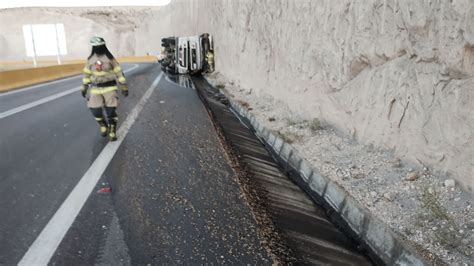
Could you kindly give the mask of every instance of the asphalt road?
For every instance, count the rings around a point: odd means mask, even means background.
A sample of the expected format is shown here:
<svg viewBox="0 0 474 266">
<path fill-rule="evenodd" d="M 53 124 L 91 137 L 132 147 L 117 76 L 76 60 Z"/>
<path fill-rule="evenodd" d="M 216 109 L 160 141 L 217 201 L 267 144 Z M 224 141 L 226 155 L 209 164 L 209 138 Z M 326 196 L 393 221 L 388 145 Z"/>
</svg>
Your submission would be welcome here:
<svg viewBox="0 0 474 266">
<path fill-rule="evenodd" d="M 230 264 L 270 264 L 270 259 L 259 238 L 253 217 L 241 194 L 232 169 L 228 164 L 214 128 L 205 109 L 193 88 L 179 86 L 162 77 L 146 102 L 140 102 L 160 73 L 159 66 L 155 64 L 124 64 L 131 95 L 122 100 L 118 112 L 122 123 L 140 104 L 143 108 L 108 165 L 82 208 L 57 248 L 54 248 L 49 263 L 58 265 L 97 264 L 217 263 Z M 20 262 L 71 192 L 108 144 L 108 140 L 100 137 L 97 126 L 78 90 L 57 98 L 58 94 L 81 85 L 80 76 L 0 95 L 0 264 L 12 265 Z M 103 187 L 112 188 L 112 192 L 98 193 Z M 51 99 L 42 104 L 41 99 Z"/>
</svg>

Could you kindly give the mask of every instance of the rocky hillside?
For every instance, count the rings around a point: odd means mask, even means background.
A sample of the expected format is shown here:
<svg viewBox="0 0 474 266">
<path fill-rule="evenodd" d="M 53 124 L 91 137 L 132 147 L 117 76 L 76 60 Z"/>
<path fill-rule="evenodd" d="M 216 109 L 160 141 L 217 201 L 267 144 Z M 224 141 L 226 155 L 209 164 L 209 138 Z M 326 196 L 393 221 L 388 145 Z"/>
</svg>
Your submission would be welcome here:
<svg viewBox="0 0 474 266">
<path fill-rule="evenodd" d="M 400 157 L 420 164 L 457 179 L 465 188 L 473 189 L 474 145 L 474 3 L 470 0 L 440 1 L 373 0 L 369 1 L 309 1 L 247 1 L 175 0 L 169 5 L 161 8 L 115 9 L 19 9 L 12 11 L 0 11 L 0 60 L 16 60 L 24 55 L 22 34 L 17 33 L 22 24 L 61 22 L 65 24 L 70 57 L 81 58 L 88 54 L 87 39 L 93 35 L 102 35 L 108 40 L 111 50 L 118 55 L 146 54 L 158 51 L 161 37 L 172 35 L 190 35 L 205 32 L 214 34 L 216 46 L 216 69 L 239 86 L 253 91 L 256 96 L 268 94 L 288 105 L 290 109 L 305 119 L 317 118 L 338 128 L 361 142 L 392 150 Z"/>
<path fill-rule="evenodd" d="M 142 44 L 137 44 L 137 41 L 143 39 L 137 36 L 149 36 L 147 20 L 159 11 L 159 7 L 140 7 L 132 8 L 108 7 L 106 8 L 21 8 L 0 10 L 0 44 L 2 49 L 0 49 L 0 61 L 32 60 L 26 57 L 26 53 L 22 28 L 25 24 L 46 24 L 63 23 L 65 28 L 68 54 L 64 59 L 78 59 L 85 58 L 90 52 L 89 39 L 93 36 L 101 36 L 105 38 L 109 48 L 115 56 L 143 55 L 159 51 L 159 38 L 156 38 L 153 45 L 146 46 L 154 49 L 148 51 L 136 48 Z M 39 58 L 39 60 L 46 60 L 51 58 Z"/>
<path fill-rule="evenodd" d="M 469 0 L 447 1 L 404 1 L 400 0 L 342 1 L 218 1 L 207 0 L 193 1 L 178 0 L 162 9 L 164 20 L 156 23 L 168 23 L 171 18 L 182 18 L 181 23 L 173 22 L 173 27 L 166 28 L 162 35 L 179 34 L 190 34 L 207 31 L 214 34 L 216 42 L 216 66 L 219 71 L 239 86 L 253 91 L 256 95 L 269 94 L 284 102 L 294 111 L 309 120 L 315 117 L 340 129 L 363 143 L 391 149 L 400 157 L 424 165 L 455 178 L 466 188 L 473 189 L 474 147 L 474 17 L 474 2 Z"/>
</svg>

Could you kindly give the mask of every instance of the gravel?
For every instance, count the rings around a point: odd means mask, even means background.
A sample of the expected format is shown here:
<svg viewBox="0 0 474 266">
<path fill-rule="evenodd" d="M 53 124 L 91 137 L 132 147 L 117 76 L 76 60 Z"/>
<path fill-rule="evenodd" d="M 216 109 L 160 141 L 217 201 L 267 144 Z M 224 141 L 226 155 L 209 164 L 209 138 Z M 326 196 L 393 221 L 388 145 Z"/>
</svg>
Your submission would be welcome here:
<svg viewBox="0 0 474 266">
<path fill-rule="evenodd" d="M 425 165 L 412 162 L 411 158 L 398 158 L 393 151 L 376 147 L 376 143 L 364 145 L 360 144 L 351 136 L 342 133 L 328 124 L 308 114 L 306 117 L 292 113 L 284 103 L 267 94 L 252 94 L 251 90 L 239 87 L 228 81 L 221 74 L 217 73 L 207 77 L 211 84 L 225 84 L 224 92 L 231 98 L 241 102 L 264 126 L 280 135 L 284 139 L 292 144 L 299 152 L 304 157 L 323 174 L 339 184 L 359 202 L 429 258 L 438 258 L 449 264 L 466 265 L 471 264 L 474 251 L 474 219 L 471 208 L 474 198 L 473 194 L 462 189 L 448 176 L 433 172 Z"/>
</svg>

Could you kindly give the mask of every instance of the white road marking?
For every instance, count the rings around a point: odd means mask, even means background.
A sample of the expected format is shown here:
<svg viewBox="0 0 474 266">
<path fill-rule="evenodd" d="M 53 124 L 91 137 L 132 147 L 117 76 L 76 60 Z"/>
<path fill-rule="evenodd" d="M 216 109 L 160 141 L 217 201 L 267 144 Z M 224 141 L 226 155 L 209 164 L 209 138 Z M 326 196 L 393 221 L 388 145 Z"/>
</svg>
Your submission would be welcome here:
<svg viewBox="0 0 474 266">
<path fill-rule="evenodd" d="M 48 102 L 62 97 L 78 91 L 80 90 L 80 87 L 75 87 L 77 88 L 70 89 L 66 91 L 53 95 L 49 96 L 33 102 L 14 108 L 4 112 L 0 113 L 0 119 L 7 117 L 12 115 L 29 109 L 34 107 Z"/>
<path fill-rule="evenodd" d="M 0 113 L 0 119 L 2 119 L 12 115 L 29 109 L 34 107 L 48 102 L 76 92 L 80 90 L 80 87 L 76 87 L 66 91 L 55 94 L 41 99 L 12 109 Z M 123 72 L 127 73 L 139 67 L 140 66 L 136 63 L 133 67 Z M 51 84 L 53 83 L 48 83 Z M 46 85 L 48 84 L 43 84 Z"/>
<path fill-rule="evenodd" d="M 67 232 L 71 226 L 91 193 L 118 149 L 133 124 L 162 77 L 163 72 L 161 72 L 144 94 L 138 103 L 133 109 L 120 127 L 117 133 L 118 137 L 117 141 L 108 143 L 60 207 L 30 247 L 21 260 L 18 265 L 47 265 L 53 255 Z"/>
<path fill-rule="evenodd" d="M 16 90 L 0 93 L 0 97 L 6 96 L 8 95 L 20 93 L 28 91 L 35 89 L 39 87 L 47 86 L 66 81 L 76 78 L 80 78 L 81 74 L 74 76 L 57 80 L 51 81 L 44 83 Z M 135 69 L 138 67 L 138 64 L 134 64 L 133 67 L 124 71 L 126 73 Z"/>
<path fill-rule="evenodd" d="M 0 93 L 0 97 L 1 97 L 13 94 L 29 91 L 35 89 L 39 87 L 47 86 L 58 83 L 70 80 L 76 78 L 80 78 L 80 75 L 81 74 L 66 78 L 48 82 L 21 89 L 9 91 L 8 92 Z"/>
</svg>

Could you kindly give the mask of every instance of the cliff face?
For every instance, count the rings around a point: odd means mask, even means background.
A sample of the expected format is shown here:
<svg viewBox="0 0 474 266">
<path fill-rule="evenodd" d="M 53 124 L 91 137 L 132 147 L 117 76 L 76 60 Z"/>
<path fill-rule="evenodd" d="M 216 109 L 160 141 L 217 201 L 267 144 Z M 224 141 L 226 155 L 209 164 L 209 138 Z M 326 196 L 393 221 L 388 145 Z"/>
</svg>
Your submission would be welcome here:
<svg viewBox="0 0 474 266">
<path fill-rule="evenodd" d="M 21 8 L 0 10 L 0 61 L 32 60 L 26 56 L 22 25 L 33 24 L 51 24 L 60 23 L 64 24 L 68 54 L 62 58 L 67 59 L 81 59 L 87 57 L 90 52 L 89 39 L 93 36 L 103 36 L 107 42 L 108 48 L 113 52 L 115 56 L 126 56 L 135 54 L 137 37 L 136 32 L 142 25 L 146 25 L 144 18 L 148 17 L 152 12 L 156 12 L 160 8 L 127 8 L 116 7 L 112 8 Z M 41 57 L 38 60 L 51 59 Z M 53 45 L 55 45 L 55 40 L 51 40 Z M 159 47 L 154 50 L 158 51 Z"/>
<path fill-rule="evenodd" d="M 352 135 L 361 142 L 392 149 L 401 157 L 418 162 L 454 177 L 466 187 L 473 188 L 474 146 L 474 4 L 471 0 L 449 1 L 408 1 L 404 0 L 340 1 L 223 1 L 202 0 L 198 1 L 176 1 L 162 10 L 165 19 L 156 23 L 169 23 L 173 17 L 172 26 L 159 34 L 164 35 L 184 35 L 210 31 L 215 37 L 217 70 L 242 87 L 251 88 L 257 93 L 268 93 L 288 104 L 291 109 L 309 118 L 317 117 Z"/>
<path fill-rule="evenodd" d="M 402 158 L 418 162 L 455 178 L 466 187 L 473 188 L 474 148 L 474 4 L 472 0 L 434 1 L 382 0 L 360 1 L 349 0 L 285 1 L 175 0 L 169 5 L 159 9 L 140 11 L 123 10 L 116 23 L 111 23 L 115 17 L 97 13 L 49 13 L 38 21 L 49 20 L 56 15 L 65 21 L 66 33 L 75 37 L 67 44 L 72 56 L 88 54 L 87 40 L 92 35 L 103 35 L 109 43 L 110 49 L 120 55 L 154 53 L 159 50 L 161 38 L 172 35 L 194 35 L 207 31 L 215 35 L 216 69 L 241 87 L 250 88 L 257 94 L 270 94 L 286 103 L 291 109 L 308 118 L 316 117 L 352 135 L 360 142 L 391 149 Z M 0 59 L 10 58 L 3 49 L 4 44 L 12 51 L 12 37 L 18 43 L 23 43 L 22 36 L 6 36 L 2 33 L 0 37 Z M 10 20 L 3 11 L 0 15 L 1 25 Z M 24 24 L 33 23 L 25 18 L 20 19 Z"/>
</svg>

